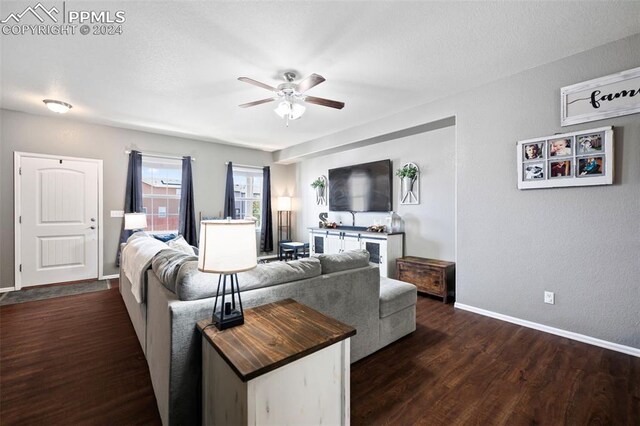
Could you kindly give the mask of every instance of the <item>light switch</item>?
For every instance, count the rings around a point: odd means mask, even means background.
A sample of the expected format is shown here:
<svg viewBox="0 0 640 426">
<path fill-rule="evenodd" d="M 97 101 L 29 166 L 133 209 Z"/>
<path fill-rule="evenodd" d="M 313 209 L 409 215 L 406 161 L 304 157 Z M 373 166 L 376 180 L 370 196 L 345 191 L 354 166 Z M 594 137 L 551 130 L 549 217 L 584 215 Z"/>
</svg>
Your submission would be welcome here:
<svg viewBox="0 0 640 426">
<path fill-rule="evenodd" d="M 111 210 L 110 213 L 110 217 L 113 218 L 124 217 L 124 211 L 122 210 Z"/>
</svg>

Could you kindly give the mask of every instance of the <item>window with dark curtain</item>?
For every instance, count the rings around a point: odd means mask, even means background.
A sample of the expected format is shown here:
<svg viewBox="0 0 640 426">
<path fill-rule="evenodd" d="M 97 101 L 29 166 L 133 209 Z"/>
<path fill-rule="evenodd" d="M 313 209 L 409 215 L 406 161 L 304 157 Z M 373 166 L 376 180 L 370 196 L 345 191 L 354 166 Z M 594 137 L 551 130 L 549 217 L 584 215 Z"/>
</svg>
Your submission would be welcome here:
<svg viewBox="0 0 640 426">
<path fill-rule="evenodd" d="M 129 155 L 129 159 L 126 186 L 126 191 L 124 205 L 124 213 L 139 213 L 143 212 L 142 199 L 142 157 L 139 151 L 132 150 Z M 121 244 L 125 243 L 134 231 L 124 229 L 124 221 L 123 219 L 120 236 L 120 242 L 118 245 L 116 257 L 116 266 L 120 266 L 121 248 Z"/>
</svg>

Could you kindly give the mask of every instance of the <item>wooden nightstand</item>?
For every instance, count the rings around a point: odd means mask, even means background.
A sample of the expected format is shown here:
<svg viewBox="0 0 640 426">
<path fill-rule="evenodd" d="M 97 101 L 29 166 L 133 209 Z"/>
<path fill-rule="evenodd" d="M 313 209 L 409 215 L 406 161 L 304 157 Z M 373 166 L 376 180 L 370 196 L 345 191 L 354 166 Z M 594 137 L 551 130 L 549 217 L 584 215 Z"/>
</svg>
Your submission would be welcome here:
<svg viewBox="0 0 640 426">
<path fill-rule="evenodd" d="M 451 262 L 410 256 L 407 256 L 396 260 L 396 267 L 397 272 L 396 279 L 416 285 L 419 292 L 442 297 L 444 304 L 448 302 L 449 297 L 454 297 L 455 293 L 455 263 Z"/>
</svg>

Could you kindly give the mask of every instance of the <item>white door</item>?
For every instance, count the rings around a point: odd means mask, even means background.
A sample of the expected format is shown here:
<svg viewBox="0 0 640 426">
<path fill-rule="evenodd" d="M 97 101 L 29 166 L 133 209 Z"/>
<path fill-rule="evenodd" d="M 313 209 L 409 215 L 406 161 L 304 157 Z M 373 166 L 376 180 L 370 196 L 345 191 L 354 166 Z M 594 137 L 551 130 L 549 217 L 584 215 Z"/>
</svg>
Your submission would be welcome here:
<svg viewBox="0 0 640 426">
<path fill-rule="evenodd" d="M 20 216 L 19 225 L 19 245 L 21 268 L 19 283 L 20 287 L 97 278 L 98 276 L 98 164 L 94 161 L 87 161 L 24 156 L 19 158 L 19 201 L 17 211 Z"/>
</svg>

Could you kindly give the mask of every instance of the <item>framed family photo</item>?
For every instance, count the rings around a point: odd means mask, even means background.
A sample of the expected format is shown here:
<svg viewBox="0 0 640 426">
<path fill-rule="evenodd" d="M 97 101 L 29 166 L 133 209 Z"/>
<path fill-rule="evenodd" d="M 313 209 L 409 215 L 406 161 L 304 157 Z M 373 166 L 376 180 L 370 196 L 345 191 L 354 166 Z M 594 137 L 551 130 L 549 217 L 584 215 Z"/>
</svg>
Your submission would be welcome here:
<svg viewBox="0 0 640 426">
<path fill-rule="evenodd" d="M 525 140 L 517 142 L 518 189 L 525 189 L 613 184 L 613 161 L 614 157 L 613 136 L 613 128 L 609 126 L 600 128 Z"/>
</svg>

